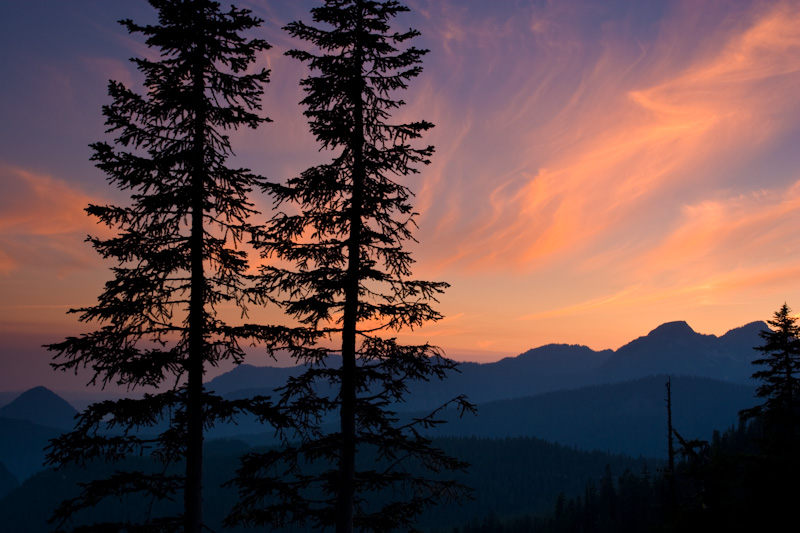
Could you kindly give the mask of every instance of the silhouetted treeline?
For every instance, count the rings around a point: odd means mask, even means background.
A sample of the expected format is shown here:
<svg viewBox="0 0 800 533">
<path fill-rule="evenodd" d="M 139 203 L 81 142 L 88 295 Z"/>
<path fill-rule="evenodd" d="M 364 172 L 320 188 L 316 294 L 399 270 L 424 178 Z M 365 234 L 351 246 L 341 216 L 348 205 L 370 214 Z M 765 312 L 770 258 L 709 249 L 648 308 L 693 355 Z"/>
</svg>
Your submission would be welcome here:
<svg viewBox="0 0 800 533">
<path fill-rule="evenodd" d="M 663 469 L 627 469 L 615 479 L 609 467 L 601 477 L 588 480 L 581 493 L 560 493 L 547 511 L 541 512 L 532 509 L 522 514 L 503 513 L 492 510 L 464 525 L 452 528 L 452 533 L 611 533 L 654 531 L 669 533 L 703 531 L 783 531 L 796 521 L 796 481 L 800 472 L 800 462 L 797 455 L 777 455 L 765 452 L 761 447 L 763 428 L 757 421 L 749 424 L 742 423 L 723 432 L 715 431 L 710 442 L 699 440 L 685 441 L 677 447 L 681 457 L 673 474 Z M 672 474 L 675 481 L 673 491 L 669 479 Z"/>
<path fill-rule="evenodd" d="M 763 425 L 757 420 L 749 424 L 740 423 L 736 429 L 731 428 L 722 434 L 715 432 L 710 443 L 698 441 L 691 452 L 686 453 L 676 472 L 676 490 L 673 507 L 667 509 L 663 531 L 673 532 L 718 530 L 723 531 L 778 531 L 791 529 L 788 524 L 796 523 L 797 477 L 800 472 L 800 457 L 797 452 L 790 454 L 774 454 L 762 447 Z"/>
<path fill-rule="evenodd" d="M 627 471 L 614 482 L 607 471 L 596 488 L 591 480 L 581 496 L 567 498 L 561 493 L 550 513 L 542 515 L 532 513 L 505 519 L 493 512 L 453 532 L 465 533 L 533 531 L 543 533 L 570 533 L 646 531 L 678 532 L 709 531 L 792 531 L 797 528 L 797 496 L 796 483 L 800 471 L 800 324 L 785 303 L 768 323 L 769 328 L 759 333 L 764 343 L 754 349 L 762 354 L 752 362 L 757 368 L 752 377 L 761 382 L 756 395 L 763 403 L 739 411 L 739 425 L 724 432 L 714 431 L 710 442 L 681 434 L 680 421 L 673 427 L 671 387 L 667 382 L 668 458 L 667 466 L 654 480 L 645 472 L 638 476 Z M 708 408 L 704 401 L 697 401 L 697 409 Z M 682 459 L 675 465 L 675 451 Z"/>
<path fill-rule="evenodd" d="M 471 503 L 440 506 L 420 517 L 419 528 L 444 533 L 504 533 L 527 532 L 548 533 L 633 532 L 650 531 L 673 532 L 721 530 L 732 531 L 780 530 L 781 521 L 794 520 L 796 490 L 791 488 L 800 473 L 796 456 L 764 454 L 759 447 L 763 427 L 756 421 L 713 434 L 709 442 L 694 440 L 676 444 L 679 455 L 675 471 L 674 492 L 670 492 L 665 463 L 600 452 L 586 452 L 532 438 L 487 439 L 453 438 L 435 440 L 435 445 L 472 463 L 469 471 L 458 480 L 475 488 Z M 0 499 L 0 522 L 6 530 L 22 533 L 37 533 L 53 530 L 45 521 L 59 502 L 75 495 L 75 483 L 112 474 L 116 467 L 99 462 L 84 469 L 76 467 L 40 472 Z M 247 528 L 221 529 L 221 520 L 238 499 L 235 490 L 222 485 L 231 478 L 242 453 L 253 450 L 241 441 L 221 440 L 207 443 L 208 524 L 218 531 L 253 531 Z M 164 501 L 154 504 L 139 496 L 117 502 L 107 501 L 90 512 L 94 521 L 145 511 L 168 515 L 179 502 Z M 155 467 L 144 458 L 128 459 L 132 467 L 144 470 Z"/>
<path fill-rule="evenodd" d="M 754 348 L 761 354 L 752 362 L 756 369 L 752 377 L 760 382 L 757 392 L 760 404 L 740 411 L 740 426 L 721 435 L 715 433 L 710 444 L 700 441 L 687 441 L 679 436 L 685 459 L 675 474 L 676 488 L 671 500 L 665 531 L 703 531 L 711 529 L 730 531 L 786 531 L 796 529 L 797 478 L 800 472 L 800 328 L 788 305 L 784 304 L 768 322 L 769 328 L 760 332 L 763 344 Z"/>
<path fill-rule="evenodd" d="M 615 473 L 628 471 L 639 472 L 644 466 L 652 472 L 658 467 L 654 462 L 596 451 L 587 452 L 533 438 L 485 439 L 471 438 L 437 439 L 433 444 L 473 464 L 468 472 L 461 474 L 458 480 L 474 488 L 473 500 L 462 505 L 454 504 L 434 508 L 420 517 L 419 528 L 445 532 L 474 520 L 479 521 L 492 513 L 504 519 L 511 516 L 546 513 L 552 508 L 556 495 L 563 493 L 569 498 L 582 494 L 587 479 L 601 479 L 608 468 Z M 156 466 L 144 458 L 128 459 L 131 464 L 113 465 L 95 463 L 84 469 L 70 467 L 57 472 L 50 470 L 34 475 L 0 501 L 0 524 L 9 531 L 21 533 L 38 533 L 53 530 L 45 522 L 59 502 L 76 494 L 76 483 L 109 475 L 122 466 L 145 470 Z M 240 532 L 255 531 L 251 528 L 222 529 L 221 521 L 238 498 L 235 489 L 221 486 L 231 479 L 238 464 L 238 457 L 244 452 L 255 451 L 239 441 L 222 440 L 208 442 L 206 449 L 208 464 L 204 474 L 208 505 L 206 516 L 209 526 L 218 531 Z M 168 515 L 180 502 L 163 501 L 151 508 L 151 503 L 140 495 L 121 501 L 107 501 L 91 510 L 92 521 L 135 517 L 126 515 L 151 511 L 153 516 Z"/>
<path fill-rule="evenodd" d="M 453 528 L 452 533 L 528 533 L 532 531 L 539 533 L 637 533 L 649 530 L 662 522 L 662 479 L 645 468 L 636 471 L 627 469 L 615 479 L 610 466 L 607 466 L 604 474 L 598 481 L 591 479 L 587 481 L 582 492 L 569 497 L 562 492 L 558 496 L 551 511 L 543 513 L 531 513 L 504 519 L 495 512 L 461 527 Z"/>
</svg>

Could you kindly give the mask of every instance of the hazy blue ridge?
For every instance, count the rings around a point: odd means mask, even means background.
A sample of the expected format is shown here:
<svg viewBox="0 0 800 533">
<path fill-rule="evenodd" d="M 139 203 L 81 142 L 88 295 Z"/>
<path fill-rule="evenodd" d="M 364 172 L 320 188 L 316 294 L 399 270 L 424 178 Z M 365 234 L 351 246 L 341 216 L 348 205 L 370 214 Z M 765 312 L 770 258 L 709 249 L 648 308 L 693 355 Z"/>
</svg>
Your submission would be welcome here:
<svg viewBox="0 0 800 533">
<path fill-rule="evenodd" d="M 540 395 L 480 404 L 477 417 L 467 416 L 460 418 L 453 412 L 447 412 L 441 417 L 447 421 L 430 434 L 436 435 L 469 436 L 492 438 L 531 436 L 588 450 L 600 450 L 637 456 L 666 457 L 667 443 L 666 376 L 653 376 L 620 383 L 590 386 L 578 389 L 545 393 Z M 714 429 L 723 430 L 737 423 L 737 411 L 754 404 L 755 387 L 710 379 L 686 376 L 672 376 L 672 414 L 674 427 L 686 438 L 710 439 Z"/>
<path fill-rule="evenodd" d="M 74 426 L 74 418 L 79 412 L 65 400 L 45 387 L 39 386 L 25 391 L 8 404 L 0 408 L 0 417 L 30 421 L 38 425 L 68 430 Z"/>
<path fill-rule="evenodd" d="M 409 383 L 408 400 L 397 409 L 408 411 L 431 409 L 460 394 L 465 394 L 475 403 L 531 396 L 553 391 L 620 382 L 655 375 L 682 375 L 704 377 L 735 383 L 751 385 L 754 368 L 751 363 L 755 356 L 753 347 L 761 344 L 759 332 L 768 326 L 763 322 L 754 322 L 732 330 L 720 337 L 695 333 L 686 322 L 672 322 L 660 326 L 644 336 L 634 340 L 615 351 L 610 350 L 596 351 L 581 345 L 552 344 L 529 350 L 515 357 L 508 357 L 492 363 L 463 363 L 443 381 Z M 288 368 L 241 366 L 208 382 L 209 389 L 227 397 L 244 397 L 256 394 L 275 395 L 274 390 L 285 382 L 286 377 L 300 372 L 300 367 Z"/>
<path fill-rule="evenodd" d="M 755 404 L 752 360 L 766 324 L 757 322 L 730 331 L 721 337 L 697 334 L 684 321 L 665 324 L 615 351 L 597 351 L 578 345 L 547 345 L 489 364 L 464 363 L 447 381 L 412 384 L 408 401 L 394 406 L 402 419 L 419 416 L 458 394 L 467 393 L 478 406 L 478 416 L 461 418 L 446 410 L 441 416 L 449 422 L 430 433 L 443 448 L 474 465 L 461 481 L 476 488 L 474 504 L 440 508 L 423 518 L 428 527 L 446 527 L 495 513 L 506 517 L 549 508 L 559 493 L 576 494 L 610 462 L 618 470 L 641 468 L 642 461 L 630 458 L 644 456 L 662 459 L 666 456 L 666 380 L 672 376 L 673 425 L 686 439 L 710 439 L 713 430 L 724 430 L 736 423 L 738 410 Z M 0 524 L 12 531 L 49 531 L 44 521 L 57 502 L 74 494 L 75 483 L 99 475 L 112 465 L 93 465 L 88 471 L 70 467 L 57 473 L 43 470 L 44 448 L 52 438 L 71 428 L 76 410 L 56 394 L 41 386 L 19 395 L 0 409 L 0 468 L 4 463 L 8 476 L 0 472 Z M 208 484 L 212 523 L 238 498 L 234 492 L 218 486 L 230 478 L 238 463 L 237 456 L 252 447 L 275 443 L 271 429 L 245 417 L 237 422 L 212 428 L 208 435 Z M 208 382 L 208 388 L 228 398 L 269 394 L 302 369 L 241 366 Z M 121 512 L 136 512 L 138 503 L 129 501 L 123 510 L 103 506 L 99 515 L 113 517 Z M 152 467 L 147 459 L 134 459 L 141 466 Z"/>
<path fill-rule="evenodd" d="M 4 463 L 9 471 L 19 480 L 23 480 L 44 468 L 43 464 L 45 457 L 44 449 L 48 444 L 50 440 L 56 438 L 65 431 L 61 429 L 42 426 L 27 420 L 23 420 L 0 417 L 0 462 Z"/>
<path fill-rule="evenodd" d="M 595 351 L 579 345 L 547 345 L 490 364 L 465 363 L 445 381 L 411 383 L 408 401 L 394 406 L 399 413 L 420 413 L 434 408 L 459 394 L 467 394 L 479 407 L 479 417 L 452 421 L 441 428 L 439 435 L 497 437 L 529 435 L 584 448 L 657 456 L 663 456 L 664 386 L 667 377 L 647 377 L 661 374 L 707 376 L 707 381 L 685 377 L 675 378 L 673 393 L 675 426 L 683 435 L 707 439 L 712 429 L 724 429 L 735 422 L 738 410 L 753 405 L 752 347 L 760 344 L 759 332 L 768 326 L 758 321 L 730 331 L 721 337 L 697 334 L 684 321 L 665 324 L 615 351 Z M 36 387 L 18 396 L 0 409 L 0 459 L 20 481 L 42 468 L 43 447 L 63 430 L 70 429 L 76 411 L 65 401 L 44 387 Z M 279 368 L 242 365 L 208 382 L 208 388 L 229 398 L 276 394 L 273 390 L 301 371 L 301 367 Z M 274 443 L 273 432 L 252 418 L 242 417 L 235 423 L 211 428 L 209 438 L 242 438 L 252 445 Z"/>
</svg>

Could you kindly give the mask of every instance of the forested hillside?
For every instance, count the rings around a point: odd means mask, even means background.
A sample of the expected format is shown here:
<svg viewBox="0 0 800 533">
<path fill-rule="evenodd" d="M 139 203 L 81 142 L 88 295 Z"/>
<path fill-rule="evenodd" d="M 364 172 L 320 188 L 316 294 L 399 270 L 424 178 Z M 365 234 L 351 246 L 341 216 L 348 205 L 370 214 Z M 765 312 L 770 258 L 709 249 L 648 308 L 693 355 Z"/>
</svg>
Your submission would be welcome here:
<svg viewBox="0 0 800 533">
<path fill-rule="evenodd" d="M 467 438 L 436 439 L 435 445 L 470 462 L 472 466 L 458 476 L 461 481 L 474 489 L 473 500 L 462 505 L 454 504 L 437 507 L 422 516 L 420 525 L 426 528 L 447 528 L 479 519 L 491 513 L 504 517 L 548 511 L 559 492 L 571 496 L 580 494 L 590 479 L 599 480 L 608 468 L 616 475 L 626 472 L 656 471 L 659 462 L 597 452 L 586 452 L 532 438 L 487 439 Z M 46 521 L 60 501 L 75 495 L 75 483 L 109 474 L 115 469 L 111 466 L 100 463 L 85 469 L 69 467 L 61 471 L 48 470 L 34 476 L 0 500 L 0 524 L 17 533 L 42 533 L 51 530 Z M 209 493 L 208 525 L 219 531 L 253 531 L 247 528 L 220 530 L 221 521 L 237 499 L 235 489 L 221 485 L 232 478 L 240 453 L 258 451 L 239 441 L 222 440 L 209 442 L 206 452 L 209 458 L 209 466 L 206 470 L 206 483 Z M 121 505 L 110 500 L 91 512 L 92 520 L 99 521 L 146 512 L 169 514 L 172 503 L 162 502 L 151 506 L 148 501 L 138 497 Z M 129 465 L 149 470 L 157 466 L 142 459 L 131 459 Z"/>
</svg>

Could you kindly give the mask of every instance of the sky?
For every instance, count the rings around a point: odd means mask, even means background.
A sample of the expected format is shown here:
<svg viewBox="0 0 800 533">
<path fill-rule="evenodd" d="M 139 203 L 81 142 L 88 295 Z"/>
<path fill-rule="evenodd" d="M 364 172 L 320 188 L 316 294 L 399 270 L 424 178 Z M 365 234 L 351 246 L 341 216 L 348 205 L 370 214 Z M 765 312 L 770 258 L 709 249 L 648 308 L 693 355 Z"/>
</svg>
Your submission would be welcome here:
<svg viewBox="0 0 800 533">
<path fill-rule="evenodd" d="M 488 362 L 549 343 L 583 344 L 596 350 L 617 348 L 668 321 L 685 320 L 699 333 L 719 335 L 752 321 L 768 319 L 785 302 L 800 311 L 800 31 L 800 2 L 776 0 L 559 0 L 407 0 L 411 11 L 396 18 L 397 29 L 418 28 L 416 46 L 428 49 L 421 74 L 401 96 L 407 105 L 394 115 L 397 120 L 426 120 L 435 124 L 422 141 L 436 147 L 430 164 L 410 181 L 419 227 L 411 244 L 417 278 L 450 283 L 437 307 L 445 319 L 399 336 L 402 341 L 439 344 L 453 359 Z M 41 385 L 60 390 L 81 389 L 90 376 L 54 373 L 49 367 L 51 354 L 40 346 L 93 329 L 67 310 L 94 304 L 113 265 L 98 256 L 84 238 L 104 232 L 82 210 L 90 203 L 123 203 L 126 199 L 90 161 L 90 142 L 114 140 L 106 134 L 100 106 L 110 103 L 106 85 L 111 78 L 139 91 L 142 79 L 128 59 L 154 54 L 115 21 L 124 18 L 153 23 L 155 11 L 143 0 L 30 0 L 0 4 L 0 392 Z M 299 83 L 308 70 L 283 52 L 301 46 L 280 29 L 293 20 L 309 21 L 313 0 L 241 0 L 235 5 L 250 9 L 265 22 L 254 34 L 274 46 L 257 63 L 273 70 L 263 98 L 263 112 L 273 123 L 232 134 L 235 162 L 273 180 L 286 179 L 328 159 L 308 131 Z M 267 198 L 253 198 L 267 220 L 271 207 Z M 273 310 L 254 310 L 254 318 L 269 322 Z M 251 364 L 270 364 L 263 354 L 253 353 Z"/>
</svg>

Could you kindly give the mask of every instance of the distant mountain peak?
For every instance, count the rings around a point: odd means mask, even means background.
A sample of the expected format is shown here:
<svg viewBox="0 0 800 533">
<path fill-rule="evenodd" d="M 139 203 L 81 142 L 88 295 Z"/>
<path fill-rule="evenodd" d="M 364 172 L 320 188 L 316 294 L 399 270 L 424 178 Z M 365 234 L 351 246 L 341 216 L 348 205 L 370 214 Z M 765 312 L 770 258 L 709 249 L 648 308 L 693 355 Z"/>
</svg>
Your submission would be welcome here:
<svg viewBox="0 0 800 533">
<path fill-rule="evenodd" d="M 7 407 L 18 404 L 22 404 L 34 401 L 45 401 L 62 402 L 69 405 L 66 401 L 46 387 L 42 386 L 37 386 L 23 392 L 15 399 L 6 406 Z"/>
<path fill-rule="evenodd" d="M 603 367 L 602 371 L 607 379 L 618 378 L 635 378 L 641 376 L 663 374 L 680 374 L 711 377 L 736 382 L 748 382 L 752 371 L 750 363 L 753 358 L 753 347 L 759 344 L 758 332 L 762 323 L 755 322 L 730 331 L 721 337 L 698 333 L 691 328 L 685 321 L 673 321 L 660 325 L 649 333 L 619 348 Z"/>
<path fill-rule="evenodd" d="M 24 392 L 10 403 L 0 408 L 0 416 L 10 418 L 30 421 L 43 426 L 69 430 L 73 425 L 73 418 L 79 412 L 65 400 L 45 387 L 37 386 Z"/>
<path fill-rule="evenodd" d="M 767 323 L 763 321 L 755 321 L 744 325 L 737 328 L 732 329 L 723 335 L 723 338 L 731 336 L 731 337 L 743 334 L 746 335 L 750 335 L 754 333 L 758 333 L 761 331 L 770 329 Z"/>
<path fill-rule="evenodd" d="M 530 395 L 550 391 L 664 374 L 701 376 L 741 383 L 751 384 L 753 347 L 762 344 L 757 332 L 768 327 L 762 322 L 754 322 L 729 331 L 722 337 L 697 332 L 685 321 L 672 321 L 661 325 L 616 350 L 597 351 L 585 346 L 573 344 L 549 344 L 532 349 L 518 355 L 487 363 L 464 363 L 443 382 L 416 382 L 411 387 L 403 410 L 434 408 L 460 394 L 467 394 L 475 403 Z M 205 384 L 208 389 L 228 398 L 243 398 L 258 394 L 276 396 L 275 389 L 284 385 L 289 377 L 298 375 L 305 369 L 301 366 L 287 367 L 263 367 L 243 364 Z M 331 357 L 330 366 L 338 366 L 341 360 L 338 355 Z"/>
<path fill-rule="evenodd" d="M 670 336 L 690 334 L 696 334 L 696 332 L 691 328 L 687 322 L 683 321 L 675 321 L 662 324 L 650 332 L 647 336 Z"/>
</svg>

